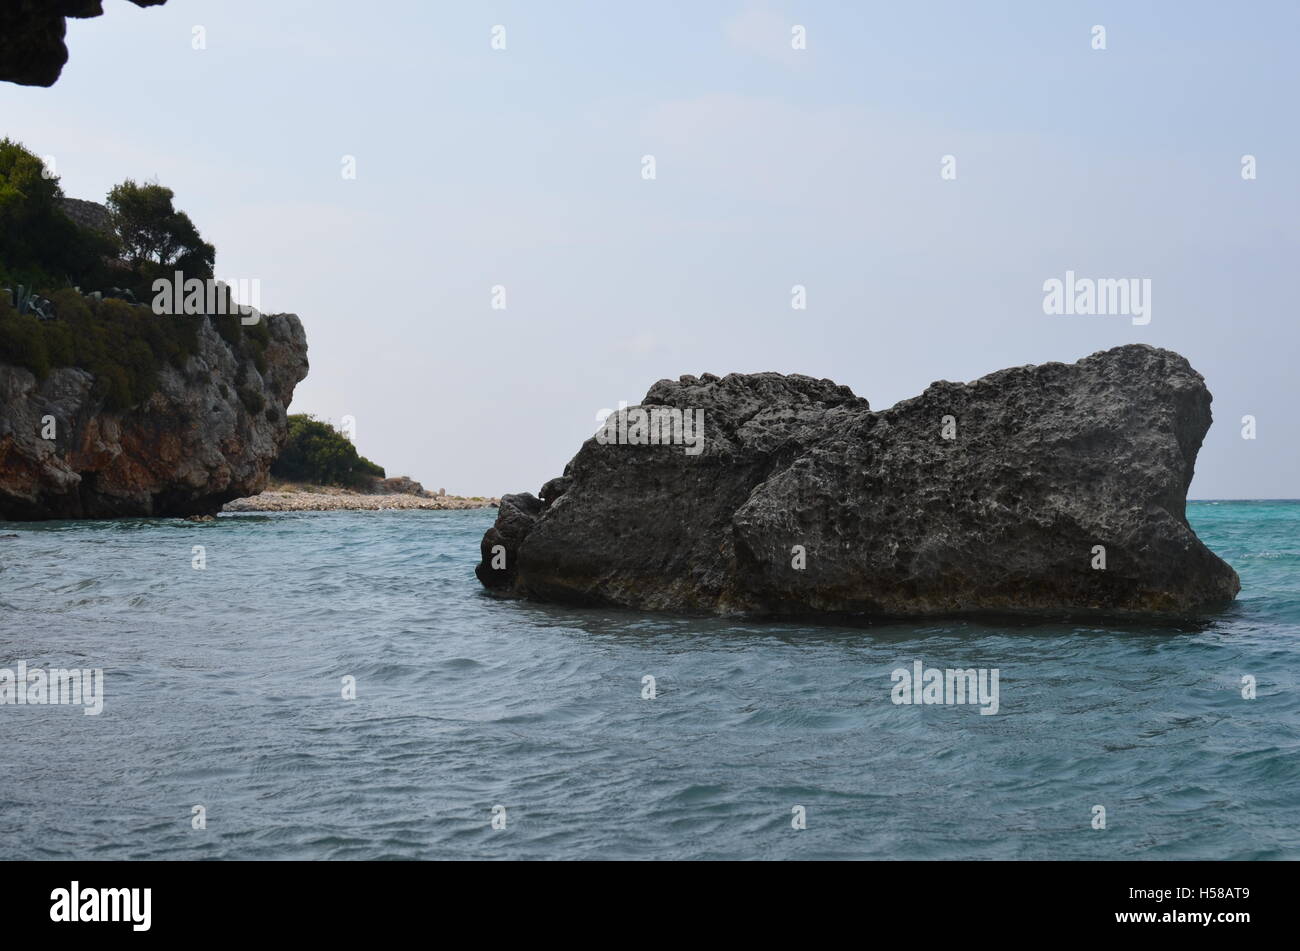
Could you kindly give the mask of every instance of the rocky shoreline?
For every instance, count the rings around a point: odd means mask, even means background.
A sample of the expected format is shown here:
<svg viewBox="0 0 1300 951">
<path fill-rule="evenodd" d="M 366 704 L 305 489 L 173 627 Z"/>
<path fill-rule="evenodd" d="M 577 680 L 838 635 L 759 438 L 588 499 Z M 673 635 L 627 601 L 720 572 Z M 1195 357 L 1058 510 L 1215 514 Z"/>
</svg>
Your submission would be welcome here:
<svg viewBox="0 0 1300 951">
<path fill-rule="evenodd" d="M 222 510 L 227 512 L 385 511 L 392 510 L 453 510 L 498 507 L 500 500 L 496 498 L 402 493 L 373 494 L 323 486 L 276 485 L 258 495 L 228 502 Z"/>
</svg>

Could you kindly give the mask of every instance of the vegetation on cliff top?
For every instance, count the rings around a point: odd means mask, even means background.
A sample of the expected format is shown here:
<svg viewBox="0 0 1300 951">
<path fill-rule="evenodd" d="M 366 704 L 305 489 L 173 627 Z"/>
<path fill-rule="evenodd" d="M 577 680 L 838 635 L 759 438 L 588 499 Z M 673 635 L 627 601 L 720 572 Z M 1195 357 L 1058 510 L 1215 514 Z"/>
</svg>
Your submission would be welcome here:
<svg viewBox="0 0 1300 951">
<path fill-rule="evenodd" d="M 328 424 L 305 414 L 288 415 L 288 440 L 270 471 L 272 476 L 285 481 L 358 488 L 366 486 L 375 478 L 384 478 L 386 473 L 382 467 L 359 455 L 351 441 Z"/>
<path fill-rule="evenodd" d="M 265 373 L 269 331 L 264 321 L 245 326 L 238 316 L 160 316 L 130 300 L 152 300 L 153 280 L 180 272 L 187 278 L 212 279 L 216 252 L 185 213 L 175 208 L 173 191 L 158 184 L 127 181 L 113 188 L 108 197 L 113 233 L 78 226 L 62 209 L 63 190 L 39 157 L 17 142 L 0 138 L 0 362 L 27 368 L 42 380 L 54 369 L 75 366 L 93 374 L 96 390 L 110 410 L 138 405 L 156 389 L 161 371 L 169 365 L 181 370 L 198 348 L 200 321 L 208 320 L 230 348 L 238 366 L 235 390 L 250 414 L 265 410 L 260 388 L 248 384 L 248 366 Z M 49 300 L 52 320 L 17 303 L 19 286 Z"/>
<path fill-rule="evenodd" d="M 18 283 L 45 288 L 71 285 L 70 277 L 86 278 L 94 285 L 107 282 L 105 259 L 117 256 L 118 245 L 111 236 L 78 226 L 59 209 L 63 193 L 57 177 L 51 176 L 40 158 L 19 144 L 6 138 L 0 140 L 0 286 L 13 286 Z"/>
<path fill-rule="evenodd" d="M 195 318 L 157 317 L 147 310 L 116 299 L 89 300 L 70 288 L 55 292 L 51 298 L 59 316 L 46 322 L 30 314 L 20 314 L 10 305 L 7 295 L 0 294 L 0 361 L 30 369 L 38 379 L 44 379 L 53 368 L 78 366 L 94 375 L 96 395 L 103 398 L 108 409 L 120 409 L 135 405 L 147 398 L 155 390 L 162 367 L 169 364 L 179 369 L 198 348 L 198 324 Z"/>
<path fill-rule="evenodd" d="M 214 246 L 204 241 L 189 216 L 174 207 L 174 191 L 156 183 L 139 184 L 129 179 L 110 190 L 107 201 L 123 257 L 142 282 L 135 294 L 143 298 L 156 277 L 172 277 L 174 271 L 181 271 L 188 277 L 211 278 L 216 254 Z"/>
</svg>

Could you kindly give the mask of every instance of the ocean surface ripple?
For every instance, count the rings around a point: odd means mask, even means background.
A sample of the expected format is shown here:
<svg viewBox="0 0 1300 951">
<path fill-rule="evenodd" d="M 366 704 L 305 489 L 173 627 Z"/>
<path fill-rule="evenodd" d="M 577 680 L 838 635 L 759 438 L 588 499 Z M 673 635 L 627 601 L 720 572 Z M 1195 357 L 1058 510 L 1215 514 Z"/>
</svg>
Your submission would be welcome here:
<svg viewBox="0 0 1300 951">
<path fill-rule="evenodd" d="M 1240 572 L 1243 590 L 1237 603 L 1204 623 L 1167 627 L 1054 622 L 950 621 L 851 628 L 666 616 L 499 601 L 483 593 L 473 576 L 479 541 L 495 510 L 225 515 L 210 524 L 148 520 L 0 525 L 0 566 L 0 666 L 103 668 L 104 713 L 88 717 L 76 706 L 0 706 L 0 859 L 623 859 L 1300 859 L 1300 646 L 1300 502 L 1191 502 L 1188 517 L 1206 543 Z M 988 716 L 972 705 L 894 705 L 890 672 L 920 659 L 929 668 L 999 668 L 1000 711 Z M 193 806 L 205 807 L 207 829 L 192 829 Z M 1094 804 L 1106 807 L 1106 829 L 1092 828 Z M 792 829 L 793 807 L 805 807 L 807 829 Z M 1257 678 L 1257 698 L 1242 698 L 1245 675 Z M 343 677 L 355 677 L 356 700 L 343 699 Z M 492 828 L 494 806 L 505 806 L 506 828 Z M 654 676 L 657 696 L 642 699 L 645 676 Z M 205 569 L 193 568 L 194 546 L 204 546 Z"/>
</svg>

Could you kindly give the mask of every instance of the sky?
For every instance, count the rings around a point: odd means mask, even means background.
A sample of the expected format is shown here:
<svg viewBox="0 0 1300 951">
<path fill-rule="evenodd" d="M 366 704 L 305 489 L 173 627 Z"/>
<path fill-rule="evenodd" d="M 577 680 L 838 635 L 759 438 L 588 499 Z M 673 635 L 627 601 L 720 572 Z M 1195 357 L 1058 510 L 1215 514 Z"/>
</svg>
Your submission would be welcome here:
<svg viewBox="0 0 1300 951">
<path fill-rule="evenodd" d="M 217 249 L 217 277 L 260 281 L 262 310 L 299 313 L 307 330 L 311 370 L 290 407 L 335 422 L 354 416 L 357 448 L 389 471 L 459 495 L 538 491 L 596 430 L 599 410 L 640 401 L 654 381 L 686 374 L 773 371 L 832 378 L 883 409 L 941 379 L 967 381 L 1008 366 L 1076 359 L 1116 345 L 1139 341 L 1180 351 L 1208 381 L 1215 419 L 1198 459 L 1191 498 L 1300 498 L 1300 410 L 1296 398 L 1300 137 L 1296 117 L 1300 4 L 1288 2 L 763 2 L 431 2 L 427 0 L 173 0 L 155 9 L 107 0 L 104 18 L 69 22 L 70 63 L 53 89 L 0 85 L 0 131 L 50 159 L 67 195 L 100 201 L 122 179 L 159 179 Z M 1044 314 L 1044 283 L 1070 270 L 1085 278 L 1150 280 L 1150 318 Z M 805 287 L 806 309 L 792 307 L 794 286 Z M 1255 417 L 1255 439 L 1242 438 L 1245 415 Z M 1245 155 L 1254 156 L 1255 178 L 1242 177 Z"/>
</svg>

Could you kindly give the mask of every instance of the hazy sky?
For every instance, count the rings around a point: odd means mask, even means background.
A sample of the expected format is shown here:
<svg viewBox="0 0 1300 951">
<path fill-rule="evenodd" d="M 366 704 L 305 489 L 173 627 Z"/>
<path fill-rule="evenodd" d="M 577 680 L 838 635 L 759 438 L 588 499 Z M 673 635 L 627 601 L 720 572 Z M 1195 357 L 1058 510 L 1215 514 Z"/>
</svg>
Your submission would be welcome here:
<svg viewBox="0 0 1300 951">
<path fill-rule="evenodd" d="M 218 277 L 261 280 L 263 310 L 298 312 L 307 327 L 312 368 L 291 408 L 333 420 L 355 416 L 359 450 L 396 474 L 465 495 L 538 490 L 595 430 L 598 409 L 639 401 L 653 381 L 686 373 L 776 370 L 834 378 L 882 409 L 939 379 L 968 380 L 1007 366 L 1076 358 L 1134 340 L 1179 350 L 1208 380 L 1216 419 L 1199 458 L 1192 497 L 1300 497 L 1300 406 L 1296 405 L 1300 202 L 1297 120 L 1299 4 L 868 2 L 431 2 L 427 0 L 175 0 L 148 10 L 108 0 L 106 17 L 69 23 L 70 63 L 52 90 L 0 84 L 0 131 L 53 158 L 67 194 L 99 201 L 116 181 L 158 177 L 218 249 Z M 1044 315 L 1042 283 L 1070 269 L 1082 277 L 1151 279 L 1151 319 Z M 807 287 L 807 310 L 790 307 L 794 284 Z M 1257 439 L 1240 438 L 1244 414 L 1257 417 Z M 942 156 L 955 156 L 957 179 L 940 178 Z M 1256 156 L 1257 179 L 1242 180 L 1244 154 Z M 791 49 L 793 26 L 806 27 L 806 50 Z M 492 286 L 506 287 L 506 310 L 492 309 Z M 1106 50 L 1093 50 L 1093 25 L 1105 26 Z M 642 156 L 654 155 L 656 179 L 642 178 Z M 493 26 L 505 26 L 505 50 L 492 49 Z M 341 174 L 347 155 L 356 157 L 356 179 Z M 194 27 L 204 27 L 206 49 L 194 49 Z"/>
</svg>

